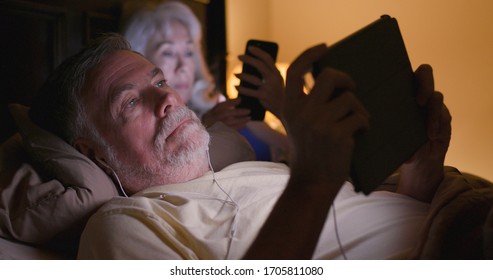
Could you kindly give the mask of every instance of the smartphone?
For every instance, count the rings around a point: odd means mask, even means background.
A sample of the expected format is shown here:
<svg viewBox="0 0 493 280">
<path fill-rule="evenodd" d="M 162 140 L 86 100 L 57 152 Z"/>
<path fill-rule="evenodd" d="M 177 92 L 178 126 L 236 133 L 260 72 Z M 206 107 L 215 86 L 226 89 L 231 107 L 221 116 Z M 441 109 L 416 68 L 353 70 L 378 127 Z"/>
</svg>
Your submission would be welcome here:
<svg viewBox="0 0 493 280">
<path fill-rule="evenodd" d="M 383 15 L 378 19 L 331 46 L 323 56 L 313 67 L 313 74 L 315 78 L 326 67 L 334 68 L 349 74 L 356 84 L 356 88 L 354 94 L 360 101 L 370 114 L 370 128 L 366 132 L 355 134 L 355 145 L 351 165 L 351 180 L 356 190 L 367 194 L 371 192 L 383 182 L 407 160 L 427 141 L 426 124 L 426 112 L 416 103 L 416 86 L 413 71 L 399 27 L 396 19 L 387 15 Z"/>
<path fill-rule="evenodd" d="M 254 120 L 260 121 L 264 120 L 265 114 L 265 109 L 257 98 L 239 94 L 241 101 L 237 108 L 246 108 L 251 110 L 251 119 Z M 276 61 L 278 50 L 278 43 L 273 42 L 252 39 L 247 42 L 245 54 L 251 55 L 248 49 L 251 45 L 259 48 L 266 52 Z M 262 75 L 252 66 L 247 63 L 243 64 L 242 73 L 245 73 L 253 75 L 262 79 Z M 257 87 L 247 82 L 240 82 L 240 86 L 256 89 Z"/>
</svg>

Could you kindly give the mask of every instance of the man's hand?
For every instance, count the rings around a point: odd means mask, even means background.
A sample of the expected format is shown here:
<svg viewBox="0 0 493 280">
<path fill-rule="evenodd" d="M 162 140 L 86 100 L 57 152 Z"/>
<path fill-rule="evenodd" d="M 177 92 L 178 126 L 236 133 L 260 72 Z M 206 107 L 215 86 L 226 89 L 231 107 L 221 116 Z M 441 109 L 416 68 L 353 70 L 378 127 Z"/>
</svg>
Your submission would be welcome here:
<svg viewBox="0 0 493 280">
<path fill-rule="evenodd" d="M 369 128 L 368 114 L 351 92 L 354 87 L 352 80 L 345 74 L 328 68 L 319 75 L 311 92 L 307 96 L 303 90 L 303 77 L 317 59 L 326 52 L 326 45 L 320 45 L 309 49 L 299 56 L 290 67 L 288 71 L 283 115 L 292 147 L 291 176 L 287 186 L 245 257 L 252 259 L 308 259 L 312 257 L 331 205 L 343 183 L 348 178 L 350 161 L 354 142 L 353 136 L 356 131 Z M 336 96 L 335 91 L 343 90 L 342 94 Z"/>
<path fill-rule="evenodd" d="M 369 125 L 369 114 L 352 92 L 355 88 L 354 81 L 347 75 L 339 71 L 327 68 L 322 71 L 317 78 L 313 88 L 309 94 L 305 94 L 303 90 L 303 76 L 326 49 L 324 46 L 318 46 L 307 51 L 297 60 L 290 67 L 287 74 L 287 82 L 284 106 L 284 122 L 290 139 L 292 155 L 291 162 L 293 175 L 301 174 L 312 180 L 324 179 L 342 185 L 344 181 L 348 179 L 350 163 L 354 142 L 353 136 L 357 131 L 368 129 Z"/>
<path fill-rule="evenodd" d="M 417 96 L 417 100 L 419 105 L 427 108 L 427 125 L 428 141 L 416 152 L 412 158 L 402 165 L 400 171 L 401 175 L 397 192 L 413 197 L 421 201 L 430 202 L 444 175 L 443 165 L 451 137 L 451 116 L 443 101 L 443 95 L 439 92 L 435 91 L 433 73 L 431 66 L 427 65 L 422 65 L 414 72 L 419 85 Z"/>
</svg>

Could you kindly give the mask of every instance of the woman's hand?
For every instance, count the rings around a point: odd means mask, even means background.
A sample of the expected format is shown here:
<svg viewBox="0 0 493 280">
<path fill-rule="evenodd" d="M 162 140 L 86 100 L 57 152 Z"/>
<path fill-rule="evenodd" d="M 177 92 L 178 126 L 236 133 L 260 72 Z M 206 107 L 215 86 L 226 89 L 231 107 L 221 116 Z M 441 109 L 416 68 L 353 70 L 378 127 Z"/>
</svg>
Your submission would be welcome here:
<svg viewBox="0 0 493 280">
<path fill-rule="evenodd" d="M 281 74 L 275 65 L 274 61 L 268 53 L 257 47 L 251 46 L 249 49 L 253 56 L 242 55 L 238 58 L 244 63 L 249 64 L 258 70 L 262 77 L 261 79 L 252 75 L 243 73 L 235 74 L 241 81 L 248 82 L 258 87 L 257 89 L 253 89 L 240 86 L 236 86 L 239 94 L 258 98 L 261 104 L 268 110 L 273 113 L 276 117 L 280 118 L 282 110 L 282 103 L 281 101 L 284 95 L 284 81 Z"/>
<path fill-rule="evenodd" d="M 204 126 L 208 127 L 219 121 L 234 129 L 241 130 L 251 118 L 249 116 L 251 110 L 238 108 L 234 107 L 240 103 L 240 99 L 229 99 L 225 101 L 217 104 L 210 110 L 205 113 L 202 117 L 202 122 Z"/>
</svg>

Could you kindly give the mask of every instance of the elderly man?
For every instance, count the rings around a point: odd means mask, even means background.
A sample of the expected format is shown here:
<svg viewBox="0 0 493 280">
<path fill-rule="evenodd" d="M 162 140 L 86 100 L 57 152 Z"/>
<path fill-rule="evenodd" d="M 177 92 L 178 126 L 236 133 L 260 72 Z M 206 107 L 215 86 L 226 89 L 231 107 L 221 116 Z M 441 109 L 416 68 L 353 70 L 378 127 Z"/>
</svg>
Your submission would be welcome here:
<svg viewBox="0 0 493 280">
<path fill-rule="evenodd" d="M 161 70 L 140 55 L 130 50 L 128 44 L 119 35 L 108 35 L 69 59 L 58 68 L 38 96 L 31 110 L 31 117 L 40 125 L 60 136 L 105 169 L 112 169 L 131 198 L 115 198 L 100 209 L 90 220 L 82 237 L 79 252 L 79 258 L 173 258 L 200 258 L 213 259 L 226 258 L 283 259 L 334 258 L 354 252 L 353 258 L 388 258 L 403 257 L 415 240 L 414 235 L 425 215 L 430 200 L 443 176 L 443 162 L 450 138 L 450 116 L 440 93 L 434 91 L 432 72 L 430 66 L 422 66 L 415 72 L 420 84 L 418 102 L 429 109 L 429 141 L 403 167 L 397 193 L 377 192 L 368 197 L 355 193 L 347 181 L 355 132 L 369 128 L 368 113 L 352 93 L 354 86 L 349 76 L 332 69 L 326 69 L 320 74 L 312 91 L 307 96 L 303 91 L 303 75 L 327 48 L 322 44 L 307 50 L 295 60 L 288 71 L 283 116 L 292 146 L 291 167 L 273 163 L 237 163 L 215 174 L 209 163 L 208 152 L 209 136 L 197 117 L 186 107 L 173 89 L 168 86 Z M 362 205 L 367 201 L 386 206 L 385 210 L 374 212 L 373 218 L 364 207 L 352 213 L 341 212 L 340 217 L 348 215 L 355 221 L 367 221 L 341 234 L 348 242 L 340 244 L 337 227 L 342 231 L 342 221 L 328 217 L 334 201 L 338 204 Z M 379 224 L 380 228 L 368 228 L 365 242 L 360 242 L 359 229 Z M 330 98 L 335 88 L 344 89 L 345 93 L 335 98 Z M 382 239 L 388 244 L 382 248 Z"/>
</svg>

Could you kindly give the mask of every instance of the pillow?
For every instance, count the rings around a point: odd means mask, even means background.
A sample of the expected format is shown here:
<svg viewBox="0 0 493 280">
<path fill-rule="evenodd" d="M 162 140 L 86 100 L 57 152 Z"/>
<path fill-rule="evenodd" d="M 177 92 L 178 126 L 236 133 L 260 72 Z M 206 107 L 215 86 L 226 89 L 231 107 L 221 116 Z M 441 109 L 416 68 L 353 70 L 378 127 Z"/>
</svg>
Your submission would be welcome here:
<svg viewBox="0 0 493 280">
<path fill-rule="evenodd" d="M 207 129 L 211 138 L 209 152 L 211 161 L 214 171 L 218 171 L 231 164 L 244 161 L 251 161 L 255 160 L 255 152 L 247 140 L 235 130 L 220 122 L 218 122 L 208 128 Z"/>
<path fill-rule="evenodd" d="M 19 130 L 20 135 L 15 135 L 3 144 L 1 150 L 2 186 L 0 186 L 0 232 L 2 236 L 34 244 L 44 244 L 50 241 L 71 251 L 77 249 L 79 236 L 90 214 L 105 202 L 118 194 L 117 190 L 111 179 L 93 162 L 61 139 L 33 124 L 28 117 L 28 108 L 21 105 L 10 105 L 9 107 Z M 16 162 L 13 158 L 21 159 Z"/>
</svg>

